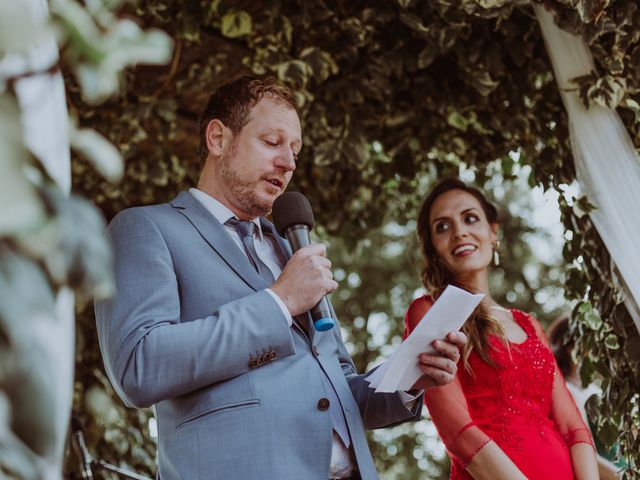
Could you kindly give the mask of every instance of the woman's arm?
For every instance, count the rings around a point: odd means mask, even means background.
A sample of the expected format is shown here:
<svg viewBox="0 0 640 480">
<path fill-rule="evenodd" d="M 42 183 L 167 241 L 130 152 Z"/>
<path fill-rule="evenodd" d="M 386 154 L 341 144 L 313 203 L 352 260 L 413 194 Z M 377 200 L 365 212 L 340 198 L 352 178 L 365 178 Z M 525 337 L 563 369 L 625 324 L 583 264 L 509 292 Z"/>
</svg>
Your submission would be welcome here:
<svg viewBox="0 0 640 480">
<path fill-rule="evenodd" d="M 601 480 L 617 480 L 621 478 L 621 474 L 618 473 L 618 469 L 616 465 L 600 455 L 597 455 L 596 459 L 598 466 L 598 472 Z"/>
<path fill-rule="evenodd" d="M 574 399 L 567 388 L 565 381 L 555 361 L 555 375 L 552 388 L 551 409 L 550 416 L 557 429 L 570 451 L 575 480 L 599 480 L 598 468 L 595 450 L 590 430 L 584 421 Z M 532 323 L 541 342 L 550 349 L 549 344 L 543 329 L 537 321 L 532 318 Z"/>
<path fill-rule="evenodd" d="M 470 415 L 466 399 L 460 382 L 459 369 L 453 382 L 444 386 L 428 389 L 425 393 L 425 402 L 434 423 L 450 455 L 477 480 L 527 480 L 524 475 L 492 439 L 474 423 Z M 405 338 L 409 334 L 428 310 L 432 303 L 427 297 L 422 297 L 412 302 L 405 319 L 406 323 Z"/>
<path fill-rule="evenodd" d="M 466 469 L 472 475 L 475 480 L 527 480 L 527 478 L 501 449 L 495 442 L 491 441 L 483 446 L 473 457 Z"/>
<path fill-rule="evenodd" d="M 572 464 L 574 472 L 574 476 L 576 480 L 597 480 L 600 478 L 598 472 L 598 466 L 594 449 L 592 446 L 586 443 L 575 443 L 570 449 Z"/>
<path fill-rule="evenodd" d="M 459 370 L 452 382 L 444 386 L 430 388 L 424 392 L 425 403 L 429 411 L 431 418 L 437 429 L 439 434 L 447 448 L 449 455 L 465 469 L 474 456 L 491 440 L 473 421 L 469 413 L 468 406 L 459 379 Z M 421 297 L 413 302 L 407 311 L 405 337 L 407 337 L 433 303 L 426 297 Z"/>
</svg>

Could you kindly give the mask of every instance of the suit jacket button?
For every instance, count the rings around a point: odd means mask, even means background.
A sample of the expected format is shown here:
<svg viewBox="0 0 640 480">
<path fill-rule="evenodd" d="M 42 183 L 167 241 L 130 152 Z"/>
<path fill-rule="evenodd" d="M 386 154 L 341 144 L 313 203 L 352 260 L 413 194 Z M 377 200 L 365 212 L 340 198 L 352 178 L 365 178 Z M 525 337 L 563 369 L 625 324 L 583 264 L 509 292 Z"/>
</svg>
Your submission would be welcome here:
<svg viewBox="0 0 640 480">
<path fill-rule="evenodd" d="M 325 411 L 329 409 L 330 403 L 329 399 L 325 398 L 321 398 L 318 402 L 318 409 L 321 411 Z"/>
<path fill-rule="evenodd" d="M 274 360 L 277 356 L 277 353 L 275 351 L 271 351 L 269 354 L 269 361 L 270 361 Z"/>
<path fill-rule="evenodd" d="M 249 368 L 252 369 L 256 368 L 257 367 L 257 363 L 256 359 L 251 359 L 248 364 Z"/>
<path fill-rule="evenodd" d="M 264 355 L 260 355 L 257 359 L 257 366 L 262 366 L 265 360 Z"/>
</svg>

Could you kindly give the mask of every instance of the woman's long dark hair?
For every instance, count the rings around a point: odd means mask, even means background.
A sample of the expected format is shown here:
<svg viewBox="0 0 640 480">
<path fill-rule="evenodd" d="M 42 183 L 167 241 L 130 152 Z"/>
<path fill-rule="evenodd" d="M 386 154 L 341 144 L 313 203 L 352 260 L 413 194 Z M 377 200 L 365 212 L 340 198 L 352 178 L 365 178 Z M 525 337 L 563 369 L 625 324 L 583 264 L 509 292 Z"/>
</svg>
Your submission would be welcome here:
<svg viewBox="0 0 640 480">
<path fill-rule="evenodd" d="M 489 223 L 494 224 L 499 223 L 497 208 L 487 200 L 480 190 L 469 186 L 457 178 L 450 178 L 442 181 L 435 186 L 423 202 L 418 216 L 417 231 L 420 241 L 424 265 L 422 272 L 422 280 L 426 289 L 435 299 L 442 293 L 447 285 L 451 284 L 472 292 L 469 287 L 456 281 L 453 274 L 441 260 L 432 244 L 430 218 L 431 210 L 436 199 L 445 193 L 454 190 L 459 190 L 469 193 L 478 200 Z M 500 323 L 492 317 L 487 307 L 481 303 L 464 325 L 462 331 L 467 335 L 469 342 L 463 350 L 462 357 L 466 371 L 471 371 L 468 361 L 470 353 L 475 349 L 484 362 L 495 367 L 495 363 L 489 356 L 490 345 L 488 339 L 490 335 L 495 335 L 499 338 L 508 346 L 506 335 L 504 330 Z"/>
</svg>

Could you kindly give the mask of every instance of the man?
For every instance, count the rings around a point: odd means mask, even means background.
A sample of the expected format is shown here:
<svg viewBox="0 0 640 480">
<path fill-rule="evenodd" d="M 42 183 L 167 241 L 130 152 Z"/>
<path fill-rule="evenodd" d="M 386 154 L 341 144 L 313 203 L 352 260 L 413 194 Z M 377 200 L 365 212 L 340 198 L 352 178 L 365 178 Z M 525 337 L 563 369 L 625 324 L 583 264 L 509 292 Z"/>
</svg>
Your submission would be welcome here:
<svg viewBox="0 0 640 480">
<path fill-rule="evenodd" d="M 422 399 L 408 393 L 375 394 L 352 364 L 337 327 L 327 332 L 316 332 L 307 312 L 323 296 L 337 289 L 323 245 L 310 245 L 291 256 L 289 247 L 264 217 L 290 181 L 302 143 L 297 107 L 291 92 L 270 78 L 245 76 L 219 88 L 210 98 L 200 121 L 201 153 L 204 163 L 197 189 L 182 193 L 169 204 L 129 209 L 119 214 L 108 227 L 114 243 L 117 296 L 95 306 L 101 348 L 109 378 L 127 405 L 141 407 L 155 405 L 159 432 L 159 477 L 163 479 L 324 480 L 331 478 L 377 478 L 363 428 L 377 428 L 419 418 Z M 435 345 L 440 355 L 421 355 L 423 376 L 414 388 L 421 389 L 452 381 L 461 346 L 467 341 L 462 333 L 453 333 Z"/>
</svg>

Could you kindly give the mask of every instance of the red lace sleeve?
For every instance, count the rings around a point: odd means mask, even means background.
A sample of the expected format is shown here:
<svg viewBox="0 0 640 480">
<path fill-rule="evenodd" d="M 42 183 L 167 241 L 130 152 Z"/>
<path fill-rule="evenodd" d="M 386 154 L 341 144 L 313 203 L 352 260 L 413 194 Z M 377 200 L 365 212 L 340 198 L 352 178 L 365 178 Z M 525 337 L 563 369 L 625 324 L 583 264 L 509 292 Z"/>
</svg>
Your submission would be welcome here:
<svg viewBox="0 0 640 480">
<path fill-rule="evenodd" d="M 467 403 L 458 376 L 452 382 L 445 386 L 428 389 L 425 393 L 424 398 L 431 417 L 448 451 L 465 468 L 480 449 L 491 440 L 482 430 L 475 425 L 469 414 Z M 421 297 L 413 302 L 406 313 L 405 322 L 405 338 L 415 327 L 434 302 L 428 297 Z M 459 363 L 458 368 L 462 368 L 462 363 Z"/>
<path fill-rule="evenodd" d="M 551 419 L 553 420 L 565 443 L 569 448 L 575 444 L 580 443 L 586 443 L 593 446 L 593 442 L 590 430 L 585 423 L 581 414 L 573 398 L 567 388 L 561 372 L 556 363 L 554 381 L 552 389 L 551 410 Z M 543 329 L 537 320 L 529 316 L 539 338 L 546 347 L 550 348 L 549 344 Z"/>
</svg>

